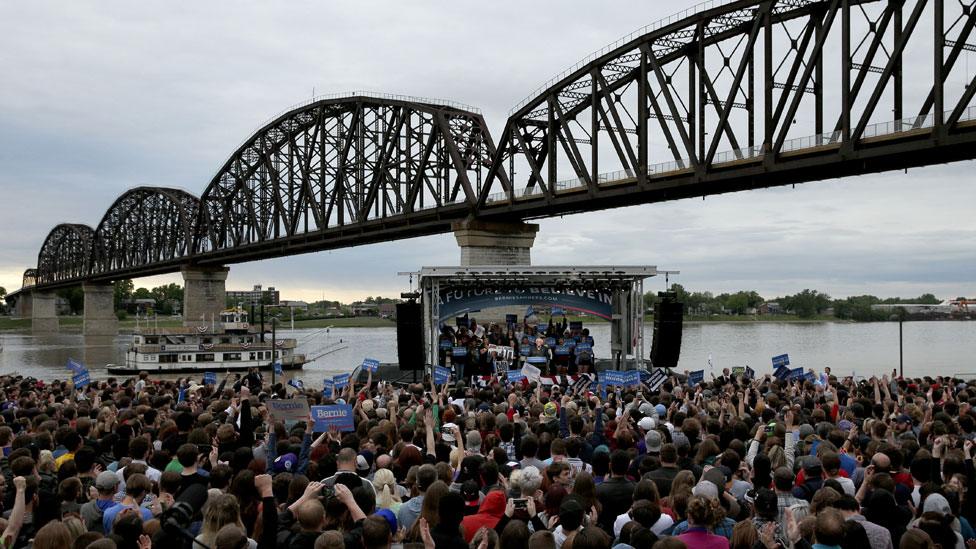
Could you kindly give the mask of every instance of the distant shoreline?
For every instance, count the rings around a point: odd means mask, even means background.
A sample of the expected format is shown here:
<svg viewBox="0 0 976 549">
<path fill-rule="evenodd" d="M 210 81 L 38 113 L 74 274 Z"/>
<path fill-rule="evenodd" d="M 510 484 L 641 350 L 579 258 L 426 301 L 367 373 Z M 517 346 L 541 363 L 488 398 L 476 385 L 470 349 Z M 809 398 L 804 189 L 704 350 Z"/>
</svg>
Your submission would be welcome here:
<svg viewBox="0 0 976 549">
<path fill-rule="evenodd" d="M 705 317 L 695 316 L 685 317 L 684 324 L 689 325 L 714 324 L 811 324 L 829 323 L 850 324 L 867 324 L 872 322 L 861 322 L 829 316 L 820 316 L 810 319 L 787 316 L 768 317 L 723 315 L 716 317 Z M 356 328 L 396 328 L 396 320 L 377 317 L 348 317 L 321 319 L 295 320 L 295 329 Z M 31 327 L 31 319 L 17 319 L 10 317 L 0 317 L 0 331 L 29 331 Z M 63 316 L 59 318 L 62 330 L 69 333 L 82 330 L 82 316 Z M 155 322 L 142 319 L 138 322 L 140 326 L 150 325 L 165 328 L 180 327 L 183 320 L 166 317 Z M 119 334 L 132 333 L 136 326 L 135 318 L 119 321 Z M 568 321 L 576 320 L 591 324 L 603 325 L 608 322 L 596 317 L 567 316 Z M 291 323 L 287 319 L 277 321 L 278 328 L 284 330 L 290 329 Z M 653 316 L 645 316 L 644 321 L 648 326 L 653 323 Z M 925 320 L 925 322 L 943 321 L 956 322 L 959 320 L 943 319 Z M 538 323 L 548 323 L 548 317 L 540 317 Z M 271 321 L 266 321 L 265 326 L 267 330 L 271 329 Z M 259 321 L 253 326 L 260 326 Z M 878 322 L 893 322 L 891 321 L 874 321 Z"/>
</svg>

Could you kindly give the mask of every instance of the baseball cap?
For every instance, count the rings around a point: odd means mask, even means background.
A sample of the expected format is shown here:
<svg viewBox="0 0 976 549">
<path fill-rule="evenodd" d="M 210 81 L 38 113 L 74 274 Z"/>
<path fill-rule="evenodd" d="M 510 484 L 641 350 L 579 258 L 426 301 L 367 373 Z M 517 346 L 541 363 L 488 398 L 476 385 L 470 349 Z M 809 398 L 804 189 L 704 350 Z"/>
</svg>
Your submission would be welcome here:
<svg viewBox="0 0 976 549">
<path fill-rule="evenodd" d="M 898 416 L 896 421 L 899 423 L 912 423 L 912 420 L 910 416 L 906 414 L 902 414 Z"/>
<path fill-rule="evenodd" d="M 652 404 L 648 402 L 644 402 L 639 406 L 639 411 L 642 415 L 647 416 L 651 415 L 652 413 L 656 413 L 655 408 Z"/>
<path fill-rule="evenodd" d="M 357 471 L 369 471 L 370 467 L 369 463 L 366 458 L 366 457 L 362 455 L 357 455 L 356 466 Z"/>
<path fill-rule="evenodd" d="M 297 461 L 297 456 L 293 453 L 287 453 L 276 458 L 273 463 L 273 471 L 276 473 L 291 472 Z"/>
<path fill-rule="evenodd" d="M 119 483 L 119 479 L 116 473 L 109 471 L 102 471 L 96 478 L 95 485 L 97 490 L 104 491 L 113 490 L 117 489 Z"/>
<path fill-rule="evenodd" d="M 717 499 L 718 497 L 718 491 L 715 484 L 707 480 L 703 480 L 693 487 L 692 491 L 693 495 Z"/>
<path fill-rule="evenodd" d="M 659 417 L 663 417 L 666 415 L 667 411 L 666 407 L 662 404 L 658 403 L 660 404 L 655 405 L 655 410 L 657 413 Z"/>
<path fill-rule="evenodd" d="M 395 535 L 398 530 L 398 524 L 396 516 L 391 509 L 380 509 L 376 511 L 375 515 L 379 516 L 385 519 L 389 526 L 391 533 Z"/>
<path fill-rule="evenodd" d="M 582 521 L 584 513 L 583 507 L 576 497 L 567 497 L 560 503 L 559 514 L 560 522 L 566 530 L 574 530 L 579 527 Z"/>
<path fill-rule="evenodd" d="M 656 424 L 653 418 L 649 417 L 643 417 L 638 423 L 639 428 L 645 431 L 650 431 L 654 429 Z"/>
<path fill-rule="evenodd" d="M 662 446 L 662 437 L 660 432 L 655 430 L 649 430 L 645 436 L 645 445 L 648 453 L 660 453 Z"/>
<path fill-rule="evenodd" d="M 949 504 L 945 497 L 937 493 L 931 493 L 925 499 L 923 505 L 923 513 L 934 512 L 944 516 L 951 515 L 951 509 Z"/>
</svg>

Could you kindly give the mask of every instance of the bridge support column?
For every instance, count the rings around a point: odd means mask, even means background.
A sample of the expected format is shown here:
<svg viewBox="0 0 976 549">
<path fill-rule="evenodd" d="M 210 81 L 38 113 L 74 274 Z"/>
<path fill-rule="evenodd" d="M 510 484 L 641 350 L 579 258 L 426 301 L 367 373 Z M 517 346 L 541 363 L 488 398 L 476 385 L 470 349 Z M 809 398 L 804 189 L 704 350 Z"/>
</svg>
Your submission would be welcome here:
<svg viewBox="0 0 976 549">
<path fill-rule="evenodd" d="M 30 294 L 30 304 L 32 324 L 32 332 L 38 333 L 47 332 L 57 332 L 59 329 L 59 320 L 57 316 L 56 303 L 57 298 L 55 293 L 50 291 L 32 291 Z"/>
<path fill-rule="evenodd" d="M 493 265 L 531 265 L 530 252 L 539 228 L 538 224 L 520 223 L 487 222 L 475 220 L 453 223 L 452 229 L 458 244 L 461 249 L 460 266 Z"/>
<path fill-rule="evenodd" d="M 181 269 L 184 281 L 183 322 L 184 326 L 209 326 L 212 318 L 219 322 L 219 316 L 226 306 L 226 297 L 225 282 L 230 268 L 220 266 L 218 267 L 185 267 Z"/>
<path fill-rule="evenodd" d="M 87 336 L 115 336 L 118 332 L 118 322 L 114 307 L 114 285 L 110 283 L 100 283 L 84 282 L 82 286 L 84 297 L 83 326 L 83 334 Z"/>
</svg>

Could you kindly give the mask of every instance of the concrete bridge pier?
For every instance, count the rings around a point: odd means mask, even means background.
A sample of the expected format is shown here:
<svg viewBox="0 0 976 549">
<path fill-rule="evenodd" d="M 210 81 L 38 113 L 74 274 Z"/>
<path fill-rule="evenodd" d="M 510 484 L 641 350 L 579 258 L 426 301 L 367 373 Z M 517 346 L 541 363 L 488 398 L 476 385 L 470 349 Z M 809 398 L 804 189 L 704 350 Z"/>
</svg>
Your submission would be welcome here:
<svg viewBox="0 0 976 549">
<path fill-rule="evenodd" d="M 56 303 L 57 297 L 53 291 L 31 291 L 29 294 L 29 304 L 25 304 L 25 308 L 29 308 L 32 321 L 32 332 L 36 333 L 55 332 L 59 331 L 59 320 L 57 316 Z"/>
<path fill-rule="evenodd" d="M 460 266 L 498 265 L 527 266 L 531 264 L 530 252 L 539 228 L 538 224 L 523 223 L 489 222 L 471 219 L 452 224 L 454 235 L 461 250 Z"/>
<path fill-rule="evenodd" d="M 188 266 L 181 269 L 184 281 L 183 324 L 189 327 L 210 326 L 212 317 L 215 322 L 219 320 L 219 316 L 226 306 L 226 293 L 225 282 L 230 268 L 221 266 L 213 267 Z"/>
<path fill-rule="evenodd" d="M 114 285 L 110 283 L 83 282 L 82 287 L 84 294 L 83 334 L 87 336 L 115 336 L 118 332 L 118 322 L 114 307 Z"/>
</svg>

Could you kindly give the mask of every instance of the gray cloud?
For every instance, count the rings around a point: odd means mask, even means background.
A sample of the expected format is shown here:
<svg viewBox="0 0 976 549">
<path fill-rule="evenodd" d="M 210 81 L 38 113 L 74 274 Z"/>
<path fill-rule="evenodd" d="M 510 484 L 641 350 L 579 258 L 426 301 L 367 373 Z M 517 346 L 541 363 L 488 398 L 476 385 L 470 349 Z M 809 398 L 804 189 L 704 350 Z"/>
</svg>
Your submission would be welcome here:
<svg viewBox="0 0 976 549">
<path fill-rule="evenodd" d="M 267 118 L 316 93 L 365 89 L 453 99 L 481 107 L 495 135 L 500 132 L 509 108 L 557 72 L 636 27 L 691 6 L 690 0 L 659 3 L 628 1 L 606 5 L 584 1 L 496 2 L 288 2 L 133 3 L 111 1 L 7 3 L 0 8 L 0 70 L 5 76 L 0 95 L 0 187 L 2 193 L 0 285 L 15 289 L 24 268 L 35 263 L 37 250 L 50 228 L 62 220 L 96 225 L 116 196 L 135 184 L 177 186 L 199 195 L 232 150 Z M 974 293 L 976 223 L 970 163 L 713 197 L 542 220 L 533 260 L 538 263 L 646 263 L 683 271 L 678 279 L 688 287 L 723 291 L 750 287 L 770 296 L 810 287 L 836 295 L 864 293 L 912 295 L 931 290 L 943 296 Z M 231 286 L 275 285 L 294 297 L 352 298 L 370 294 L 394 295 L 407 285 L 395 273 L 426 265 L 456 263 L 459 254 L 451 234 L 233 266 Z"/>
</svg>

